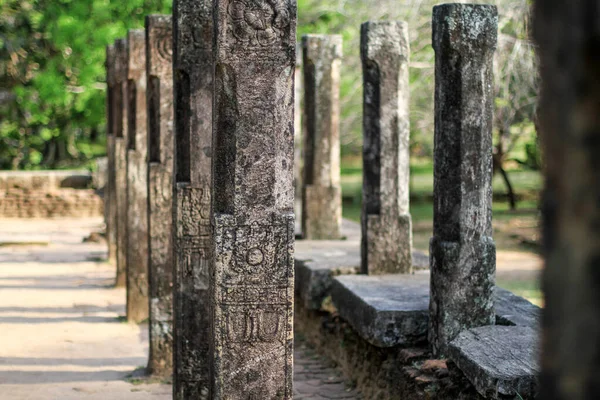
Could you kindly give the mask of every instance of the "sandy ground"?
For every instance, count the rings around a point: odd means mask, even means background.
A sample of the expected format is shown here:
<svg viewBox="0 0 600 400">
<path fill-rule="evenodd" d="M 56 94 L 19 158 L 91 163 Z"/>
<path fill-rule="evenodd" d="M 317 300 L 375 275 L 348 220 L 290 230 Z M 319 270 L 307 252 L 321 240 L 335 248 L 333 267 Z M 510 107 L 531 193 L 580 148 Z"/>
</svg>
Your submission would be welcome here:
<svg viewBox="0 0 600 400">
<path fill-rule="evenodd" d="M 148 341 L 145 327 L 121 322 L 119 316 L 124 315 L 125 290 L 110 287 L 114 281 L 114 268 L 102 260 L 106 258 L 106 247 L 102 244 L 82 244 L 82 238 L 102 227 L 101 219 L 45 221 L 0 220 L 0 400 L 66 400 L 171 399 L 171 386 L 162 384 L 134 385 L 125 380 L 136 368 L 146 366 Z M 25 242 L 37 244 L 11 245 Z"/>
<path fill-rule="evenodd" d="M 92 232 L 102 230 L 102 219 L 25 220 L 0 220 L 0 400 L 102 400 L 171 399 L 171 386 L 167 384 L 135 384 L 127 379 L 133 371 L 146 365 L 148 344 L 147 327 L 124 323 L 120 317 L 125 314 L 125 289 L 113 289 L 115 269 L 106 262 L 106 245 L 102 243 L 82 243 L 82 239 Z M 541 257 L 531 253 L 499 251 L 497 257 L 498 278 L 512 280 L 537 279 L 542 266 Z M 322 378 L 323 386 L 304 385 L 302 375 L 295 376 L 297 398 L 320 399 L 323 390 L 334 393 L 326 398 L 345 398 L 350 395 L 343 386 L 323 389 L 331 378 Z M 311 365 L 312 361 L 299 351 L 296 357 Z M 323 367 L 318 365 L 314 368 L 323 374 Z M 336 374 L 333 370 L 327 370 L 326 375 Z M 314 376 L 313 371 L 305 376 Z M 305 386 L 306 392 L 300 391 Z"/>
</svg>

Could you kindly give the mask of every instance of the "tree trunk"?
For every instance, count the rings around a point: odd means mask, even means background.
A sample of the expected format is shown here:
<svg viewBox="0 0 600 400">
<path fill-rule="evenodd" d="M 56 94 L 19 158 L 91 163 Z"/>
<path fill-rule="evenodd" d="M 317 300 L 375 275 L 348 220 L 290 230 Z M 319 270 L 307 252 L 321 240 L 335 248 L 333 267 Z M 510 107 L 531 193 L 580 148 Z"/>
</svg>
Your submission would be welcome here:
<svg viewBox="0 0 600 400">
<path fill-rule="evenodd" d="M 505 147 L 504 145 L 506 136 L 504 130 L 500 129 L 499 135 L 499 139 L 498 144 L 494 147 L 493 162 L 493 175 L 499 172 L 501 174 L 507 190 L 507 196 L 510 210 L 513 211 L 517 209 L 516 200 L 516 195 L 507 173 L 503 167 L 503 162 L 506 156 Z"/>
</svg>

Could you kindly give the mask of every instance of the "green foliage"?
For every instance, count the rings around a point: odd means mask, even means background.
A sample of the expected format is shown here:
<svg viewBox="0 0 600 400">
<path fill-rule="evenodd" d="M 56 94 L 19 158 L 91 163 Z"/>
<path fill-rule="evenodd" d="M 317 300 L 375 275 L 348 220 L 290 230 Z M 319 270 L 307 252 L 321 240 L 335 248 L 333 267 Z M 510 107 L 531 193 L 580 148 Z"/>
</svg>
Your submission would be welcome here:
<svg viewBox="0 0 600 400">
<path fill-rule="evenodd" d="M 105 47 L 119 37 L 123 37 L 128 29 L 143 27 L 145 15 L 152 13 L 171 13 L 171 0 L 130 0 L 126 1 L 98 0 L 0 0 L 0 87 L 9 92 L 0 92 L 0 169 L 10 168 L 61 167 L 73 163 L 81 164 L 104 151 L 101 139 L 105 123 Z"/>
<path fill-rule="evenodd" d="M 408 22 L 411 53 L 409 66 L 410 98 L 411 151 L 414 156 L 432 157 L 433 151 L 434 109 L 434 53 L 431 43 L 431 27 L 432 7 L 440 2 L 436 0 L 408 0 L 400 2 L 393 0 L 298 0 L 299 13 L 298 36 L 308 33 L 342 34 L 344 41 L 344 54 L 341 85 L 341 137 L 342 157 L 353 156 L 361 153 L 362 139 L 362 70 L 359 51 L 360 35 L 360 26 L 364 21 L 393 20 Z M 504 135 L 502 142 L 504 154 L 510 152 L 513 139 L 518 140 L 520 132 L 512 131 L 513 137 L 507 132 L 513 124 L 518 124 L 527 119 L 533 122 L 537 95 L 537 72 L 535 56 L 528 35 L 529 3 L 525 0 L 472 0 L 468 3 L 496 4 L 499 14 L 499 38 L 495 65 L 497 108 L 495 119 L 495 135 Z"/>
<path fill-rule="evenodd" d="M 171 0 L 0 0 L 0 122 L 0 168 L 61 168 L 73 165 L 85 165 L 90 159 L 104 153 L 105 114 L 105 47 L 119 37 L 123 37 L 128 29 L 143 27 L 144 17 L 152 13 L 171 13 Z M 400 20 L 408 22 L 411 49 L 410 72 L 411 147 L 413 155 L 430 157 L 433 149 L 433 122 L 434 54 L 431 44 L 431 9 L 438 2 L 433 0 L 298 0 L 298 38 L 307 33 L 341 34 L 344 39 L 344 55 L 341 86 L 341 140 L 342 154 L 347 157 L 360 155 L 362 143 L 362 71 L 359 52 L 360 24 L 368 20 Z M 494 3 L 499 7 L 500 33 L 496 71 L 496 135 L 502 137 L 503 153 L 511 153 L 514 146 L 524 149 L 519 161 L 533 166 L 539 150 L 527 131 L 516 131 L 515 127 L 532 125 L 536 96 L 536 76 L 533 50 L 527 39 L 527 0 L 474 0 L 475 3 Z"/>
</svg>

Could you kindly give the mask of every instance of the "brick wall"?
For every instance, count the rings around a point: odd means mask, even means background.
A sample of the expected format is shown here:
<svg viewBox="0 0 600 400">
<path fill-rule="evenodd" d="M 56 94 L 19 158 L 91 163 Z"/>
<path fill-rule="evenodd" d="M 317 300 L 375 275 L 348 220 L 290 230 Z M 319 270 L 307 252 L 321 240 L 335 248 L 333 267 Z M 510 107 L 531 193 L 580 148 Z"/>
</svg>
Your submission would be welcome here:
<svg viewBox="0 0 600 400">
<path fill-rule="evenodd" d="M 42 218 L 65 217 L 91 217 L 103 215 L 103 200 L 94 189 L 91 189 L 92 181 L 91 174 L 85 171 L 0 171 L 0 218 Z"/>
</svg>

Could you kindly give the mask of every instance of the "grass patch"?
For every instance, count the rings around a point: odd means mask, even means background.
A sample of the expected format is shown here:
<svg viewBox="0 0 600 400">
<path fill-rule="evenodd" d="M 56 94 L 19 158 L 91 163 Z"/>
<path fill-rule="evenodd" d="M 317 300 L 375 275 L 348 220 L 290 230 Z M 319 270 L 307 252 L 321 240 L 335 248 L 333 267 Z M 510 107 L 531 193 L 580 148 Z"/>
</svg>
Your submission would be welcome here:
<svg viewBox="0 0 600 400">
<path fill-rule="evenodd" d="M 517 295 L 522 297 L 528 300 L 532 303 L 541 307 L 543 307 L 543 295 L 541 290 L 540 283 L 538 279 L 533 278 L 531 279 L 507 280 L 498 278 L 497 285 L 512 292 Z"/>
<path fill-rule="evenodd" d="M 428 161 L 417 160 L 411 163 L 410 191 L 412 198 L 431 198 L 433 191 L 433 164 Z M 525 200 L 529 200 L 536 199 L 543 185 L 543 179 L 541 173 L 538 171 L 522 170 L 511 170 L 507 171 L 515 192 Z M 353 164 L 342 168 L 342 175 L 341 180 L 342 192 L 345 198 L 360 198 L 362 189 L 362 168 Z M 505 185 L 500 175 L 496 174 L 493 179 L 493 190 L 496 195 L 502 195 L 506 193 Z"/>
</svg>

